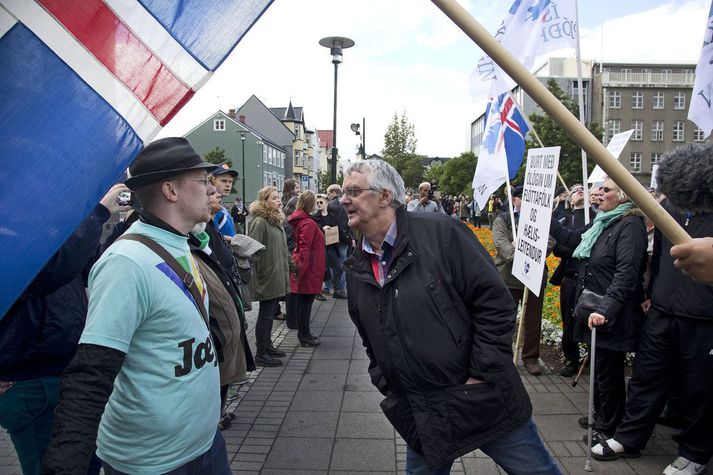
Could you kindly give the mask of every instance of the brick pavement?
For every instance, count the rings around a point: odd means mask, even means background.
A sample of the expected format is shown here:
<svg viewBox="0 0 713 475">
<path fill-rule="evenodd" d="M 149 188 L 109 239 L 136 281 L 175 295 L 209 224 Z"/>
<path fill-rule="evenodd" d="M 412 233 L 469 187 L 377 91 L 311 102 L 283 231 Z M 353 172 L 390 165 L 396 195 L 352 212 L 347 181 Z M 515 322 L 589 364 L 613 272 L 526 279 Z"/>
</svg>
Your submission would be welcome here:
<svg viewBox="0 0 713 475">
<path fill-rule="evenodd" d="M 347 314 L 346 301 L 329 298 L 325 303 L 315 302 L 311 331 L 321 337 L 322 346 L 315 348 L 299 347 L 295 331 L 288 330 L 284 324 L 276 325 L 273 337 L 277 345 L 288 353 L 283 367 L 261 368 L 251 374 L 249 383 L 231 390 L 232 399 L 228 407 L 236 416 L 231 427 L 224 432 L 232 468 L 235 474 L 336 474 L 359 473 L 385 474 L 404 473 L 406 446 L 379 410 L 380 395 L 371 384 L 367 371 L 368 362 L 359 337 Z M 583 474 L 587 446 L 580 440 L 585 431 L 577 426 L 577 418 L 586 411 L 588 385 L 586 379 L 576 388 L 571 388 L 571 378 L 563 378 L 546 371 L 543 376 L 534 377 L 520 370 L 534 407 L 534 417 L 545 443 L 565 473 Z M 659 425 L 642 458 L 603 463 L 594 461 L 594 472 L 612 474 L 658 474 L 676 456 L 676 444 L 672 442 L 669 429 Z M 504 474 L 486 455 L 476 451 L 457 460 L 453 468 L 453 474 Z M 20 474 L 19 467 L 9 437 L 3 431 L 0 435 L 0 474 Z M 247 315 L 252 330 L 257 313 L 254 309 Z"/>
</svg>

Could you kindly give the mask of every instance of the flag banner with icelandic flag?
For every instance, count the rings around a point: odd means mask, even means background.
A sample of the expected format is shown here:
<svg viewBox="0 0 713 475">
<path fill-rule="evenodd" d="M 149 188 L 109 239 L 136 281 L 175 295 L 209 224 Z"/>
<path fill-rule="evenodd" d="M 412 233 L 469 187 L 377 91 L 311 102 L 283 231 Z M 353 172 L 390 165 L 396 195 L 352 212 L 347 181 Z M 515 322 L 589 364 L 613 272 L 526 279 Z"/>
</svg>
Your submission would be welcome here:
<svg viewBox="0 0 713 475">
<path fill-rule="evenodd" d="M 509 10 L 507 15 L 494 36 L 525 68 L 532 69 L 536 56 L 564 48 L 575 48 L 577 35 L 576 6 L 574 0 L 515 0 Z M 470 89 L 474 100 L 480 100 L 477 84 L 491 81 L 489 95 L 495 96 L 511 90 L 516 84 L 489 56 L 480 58 L 470 77 Z"/>
<path fill-rule="evenodd" d="M 688 119 L 695 123 L 704 132 L 704 136 L 708 137 L 713 129 L 713 1 L 710 8 L 703 40 L 703 43 L 698 63 L 695 72 L 695 80 L 688 115 Z"/>
<path fill-rule="evenodd" d="M 515 178 L 523 161 L 525 148 L 525 137 L 529 129 L 522 113 L 513 98 L 508 94 L 503 94 L 491 99 L 486 108 L 485 129 L 472 185 L 474 189 L 474 198 L 481 209 L 485 209 L 489 196 L 493 193 L 506 181 L 506 177 Z"/>
<path fill-rule="evenodd" d="M 270 5 L 273 0 L 188 0 L 167 2 L 163 0 L 0 0 L 0 155 L 2 159 L 0 185 L 0 316 L 4 313 L 144 147 L 196 93 Z"/>
</svg>

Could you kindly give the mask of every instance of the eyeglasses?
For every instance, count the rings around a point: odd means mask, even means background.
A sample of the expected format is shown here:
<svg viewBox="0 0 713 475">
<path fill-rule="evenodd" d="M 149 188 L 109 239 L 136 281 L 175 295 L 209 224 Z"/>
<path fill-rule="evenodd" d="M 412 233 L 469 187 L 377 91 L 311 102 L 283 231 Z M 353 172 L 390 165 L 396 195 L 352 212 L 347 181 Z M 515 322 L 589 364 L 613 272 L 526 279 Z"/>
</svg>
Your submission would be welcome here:
<svg viewBox="0 0 713 475">
<path fill-rule="evenodd" d="M 316 202 L 318 203 L 316 204 L 324 204 L 324 201 L 320 200 Z"/>
<path fill-rule="evenodd" d="M 571 193 L 575 194 L 574 193 L 582 192 L 585 190 L 581 187 L 576 187 L 571 189 Z"/>
<path fill-rule="evenodd" d="M 347 197 L 352 198 L 359 196 L 362 192 L 367 191 L 379 191 L 378 189 L 372 188 L 346 188 L 345 190 L 344 188 L 344 193 Z"/>
<path fill-rule="evenodd" d="M 205 186 L 207 186 L 209 182 L 209 179 L 207 178 L 198 179 L 192 178 L 180 178 L 183 180 L 200 182 L 201 183 Z"/>
<path fill-rule="evenodd" d="M 600 189 L 602 191 L 605 193 L 607 193 L 611 191 L 619 191 L 619 190 L 603 186 L 601 186 Z"/>
</svg>

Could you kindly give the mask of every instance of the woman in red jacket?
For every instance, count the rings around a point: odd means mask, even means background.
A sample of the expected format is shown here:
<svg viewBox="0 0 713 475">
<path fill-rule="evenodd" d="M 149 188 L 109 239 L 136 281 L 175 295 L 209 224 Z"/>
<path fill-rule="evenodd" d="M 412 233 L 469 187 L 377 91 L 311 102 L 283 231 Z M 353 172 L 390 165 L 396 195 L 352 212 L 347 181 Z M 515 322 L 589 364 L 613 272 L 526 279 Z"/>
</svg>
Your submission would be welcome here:
<svg viewBox="0 0 713 475">
<path fill-rule="evenodd" d="M 325 270 L 325 241 L 323 232 L 311 214 L 315 208 L 316 200 L 314 193 L 310 191 L 305 191 L 299 195 L 295 211 L 289 216 L 288 220 L 292 228 L 295 245 L 292 257 L 297 269 L 297 273 L 290 276 L 291 291 L 297 298 L 298 339 L 303 347 L 320 345 L 318 339 L 311 334 L 309 325 L 312 306 L 316 295 L 322 291 L 322 283 Z"/>
</svg>

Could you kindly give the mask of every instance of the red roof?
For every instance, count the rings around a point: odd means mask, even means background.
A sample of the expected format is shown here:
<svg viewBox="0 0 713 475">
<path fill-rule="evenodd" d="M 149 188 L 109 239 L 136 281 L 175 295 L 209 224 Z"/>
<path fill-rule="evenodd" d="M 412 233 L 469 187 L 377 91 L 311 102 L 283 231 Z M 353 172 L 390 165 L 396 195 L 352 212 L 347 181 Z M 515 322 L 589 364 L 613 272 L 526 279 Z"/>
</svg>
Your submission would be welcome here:
<svg viewBox="0 0 713 475">
<path fill-rule="evenodd" d="M 333 147 L 333 130 L 318 130 L 318 134 L 320 143 L 320 147 L 325 148 L 329 150 Z"/>
</svg>

